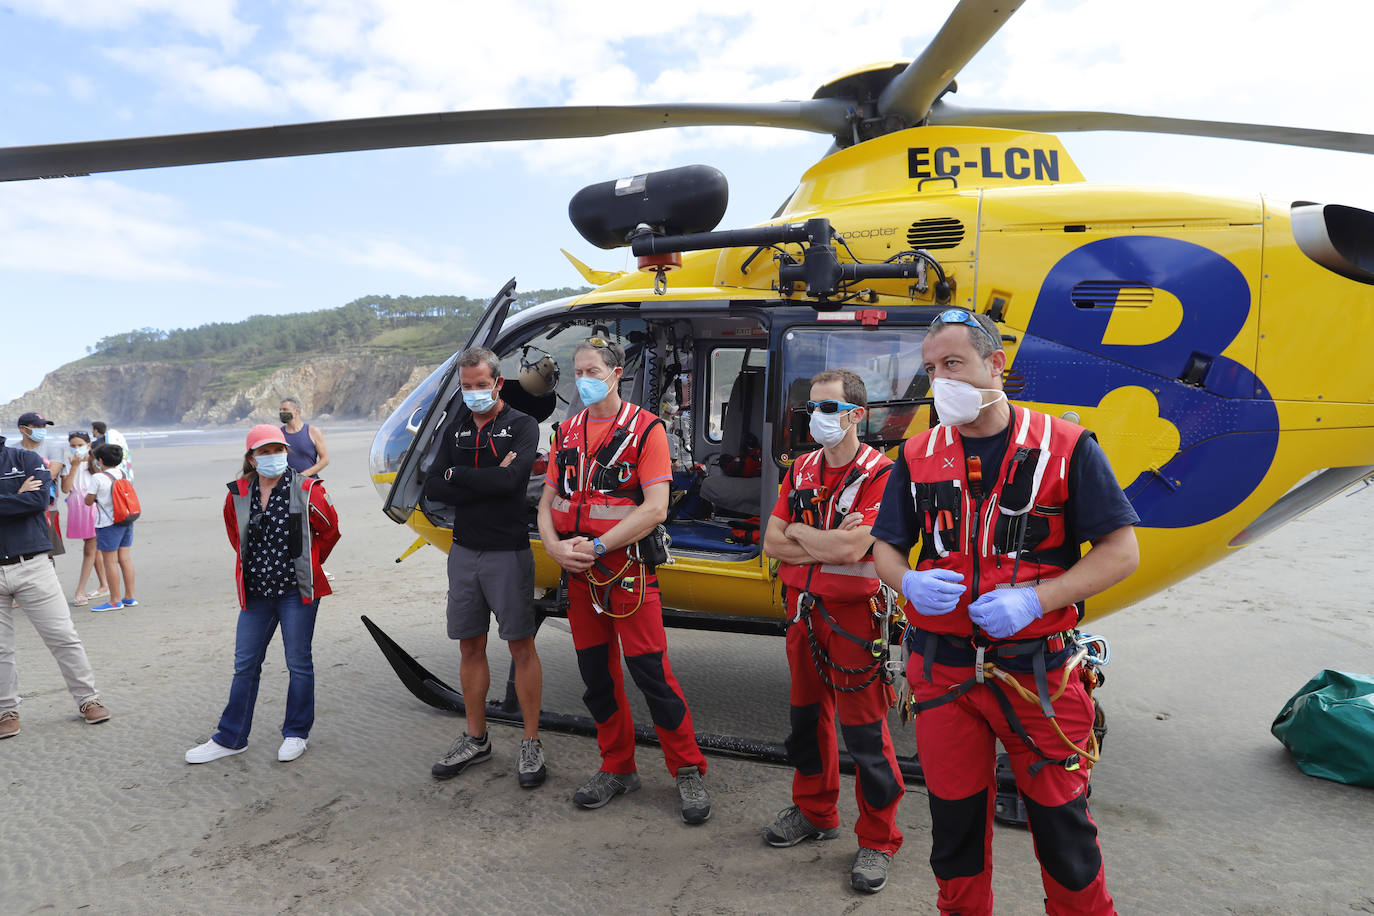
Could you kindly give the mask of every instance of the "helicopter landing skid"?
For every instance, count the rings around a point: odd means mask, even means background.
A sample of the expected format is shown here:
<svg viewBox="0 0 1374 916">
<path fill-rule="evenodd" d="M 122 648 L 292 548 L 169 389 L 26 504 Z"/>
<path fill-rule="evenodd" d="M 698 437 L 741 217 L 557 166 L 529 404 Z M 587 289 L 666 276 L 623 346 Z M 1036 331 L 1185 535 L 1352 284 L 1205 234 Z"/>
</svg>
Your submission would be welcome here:
<svg viewBox="0 0 1374 916">
<path fill-rule="evenodd" d="M 437 677 L 412 657 L 367 616 L 362 614 L 361 620 L 404 685 L 415 697 L 429 706 L 449 712 L 465 713 L 465 703 L 461 693 Z M 789 763 L 783 744 L 740 736 L 698 732 L 695 739 L 703 752 L 782 765 Z M 1000 754 L 997 767 L 998 789 L 994 814 L 997 822 L 1018 826 L 1026 826 L 1026 809 L 1017 792 L 1005 754 Z M 595 722 L 588 716 L 542 711 L 539 717 L 539 728 L 555 732 L 585 736 L 596 736 Z M 505 700 L 486 703 L 486 716 L 490 720 L 518 726 L 523 724 L 522 714 L 514 698 L 513 682 L 508 684 Z M 897 757 L 904 783 L 924 783 L 920 764 L 915 756 L 905 757 Z M 659 743 L 656 732 L 647 725 L 635 725 L 635 735 L 637 744 L 656 747 Z M 842 749 L 839 754 L 840 772 L 852 775 L 855 771 L 854 759 Z"/>
</svg>

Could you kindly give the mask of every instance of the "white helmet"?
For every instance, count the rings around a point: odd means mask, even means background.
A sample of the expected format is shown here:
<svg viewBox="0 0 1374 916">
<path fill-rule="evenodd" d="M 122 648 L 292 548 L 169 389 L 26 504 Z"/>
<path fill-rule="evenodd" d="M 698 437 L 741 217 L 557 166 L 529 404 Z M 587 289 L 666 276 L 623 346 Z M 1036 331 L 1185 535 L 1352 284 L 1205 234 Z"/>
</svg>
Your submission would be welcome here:
<svg viewBox="0 0 1374 916">
<path fill-rule="evenodd" d="M 521 387 L 529 394 L 536 397 L 546 396 L 554 392 L 560 377 L 560 370 L 557 362 L 552 355 L 545 353 L 538 359 L 530 360 L 527 347 L 520 360 L 519 380 Z"/>
</svg>

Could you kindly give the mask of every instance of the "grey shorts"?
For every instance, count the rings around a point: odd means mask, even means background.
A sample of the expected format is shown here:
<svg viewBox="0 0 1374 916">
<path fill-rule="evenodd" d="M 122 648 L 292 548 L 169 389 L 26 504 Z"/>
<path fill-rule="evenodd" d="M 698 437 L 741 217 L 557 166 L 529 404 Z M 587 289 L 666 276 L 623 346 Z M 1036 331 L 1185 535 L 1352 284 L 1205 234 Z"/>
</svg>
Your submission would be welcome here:
<svg viewBox="0 0 1374 916">
<path fill-rule="evenodd" d="M 454 542 L 448 554 L 448 572 L 447 631 L 451 639 L 470 639 L 486 634 L 489 630 L 490 616 L 494 614 L 498 622 L 498 636 L 507 642 L 528 638 L 536 633 L 536 622 L 533 608 L 534 564 L 532 550 L 473 551 Z"/>
</svg>

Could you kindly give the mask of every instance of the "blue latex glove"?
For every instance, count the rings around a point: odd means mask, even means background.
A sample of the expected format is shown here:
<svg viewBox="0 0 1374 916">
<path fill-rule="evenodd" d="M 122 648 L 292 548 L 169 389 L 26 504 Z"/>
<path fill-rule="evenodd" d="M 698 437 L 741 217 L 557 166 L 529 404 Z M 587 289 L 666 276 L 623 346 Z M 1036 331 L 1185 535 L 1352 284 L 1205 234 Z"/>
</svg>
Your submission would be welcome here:
<svg viewBox="0 0 1374 916">
<path fill-rule="evenodd" d="M 1015 587 L 1006 589 L 996 589 L 981 596 L 969 605 L 969 615 L 972 621 L 993 639 L 1008 638 L 1042 616 L 1043 612 L 1037 593 L 1033 587 Z"/>
<path fill-rule="evenodd" d="M 911 570 L 904 574 L 902 580 L 902 591 L 917 612 L 926 616 L 942 615 L 954 610 L 960 597 L 964 592 L 963 575 L 954 571 L 939 568 L 921 571 Z"/>
</svg>

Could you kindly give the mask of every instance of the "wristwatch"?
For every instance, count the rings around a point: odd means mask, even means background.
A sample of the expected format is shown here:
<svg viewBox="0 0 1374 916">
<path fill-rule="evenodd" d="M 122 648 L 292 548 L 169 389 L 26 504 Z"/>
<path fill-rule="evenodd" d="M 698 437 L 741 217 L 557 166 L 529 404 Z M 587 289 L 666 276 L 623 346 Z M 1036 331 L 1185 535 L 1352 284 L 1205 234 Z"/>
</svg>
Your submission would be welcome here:
<svg viewBox="0 0 1374 916">
<path fill-rule="evenodd" d="M 596 556 L 601 556 L 605 554 L 606 548 L 599 538 L 592 538 L 592 544 L 593 550 Z"/>
</svg>

